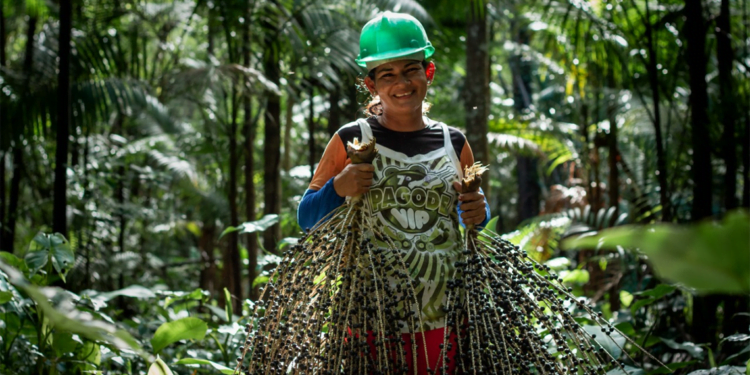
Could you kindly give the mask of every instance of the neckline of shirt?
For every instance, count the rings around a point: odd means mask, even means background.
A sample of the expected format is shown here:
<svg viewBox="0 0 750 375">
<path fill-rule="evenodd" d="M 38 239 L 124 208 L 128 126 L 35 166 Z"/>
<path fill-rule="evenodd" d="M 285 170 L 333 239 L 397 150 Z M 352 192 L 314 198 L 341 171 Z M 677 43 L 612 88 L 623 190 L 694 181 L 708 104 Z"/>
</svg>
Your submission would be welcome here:
<svg viewBox="0 0 750 375">
<path fill-rule="evenodd" d="M 367 119 L 371 126 L 376 125 L 378 129 L 387 132 L 402 135 L 417 135 L 420 133 L 428 131 L 434 129 L 438 122 L 424 117 L 426 123 L 424 128 L 418 130 L 412 131 L 398 131 L 390 129 L 382 125 L 378 120 L 376 116 L 372 116 Z"/>
</svg>

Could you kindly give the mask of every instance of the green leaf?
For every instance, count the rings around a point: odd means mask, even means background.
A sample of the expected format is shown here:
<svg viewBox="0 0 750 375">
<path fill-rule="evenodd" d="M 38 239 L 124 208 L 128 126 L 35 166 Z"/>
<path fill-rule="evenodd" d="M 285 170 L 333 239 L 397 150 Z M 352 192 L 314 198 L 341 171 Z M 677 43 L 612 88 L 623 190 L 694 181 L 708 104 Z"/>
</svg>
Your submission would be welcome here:
<svg viewBox="0 0 750 375">
<path fill-rule="evenodd" d="M 156 359 L 156 360 L 150 367 L 147 375 L 173 375 L 173 374 L 169 368 L 166 363 L 165 363 L 159 358 Z"/>
<path fill-rule="evenodd" d="M 730 366 L 726 365 L 728 366 L 723 366 L 716 368 L 707 369 L 694 371 L 687 375 L 742 375 L 748 370 L 744 367 L 740 366 Z"/>
<path fill-rule="evenodd" d="M 52 306 L 49 300 L 70 298 L 70 292 L 57 288 L 40 288 L 30 284 L 19 271 L 0 261 L 0 269 L 7 275 L 10 282 L 23 291 L 35 302 L 38 310 L 42 311 L 50 327 L 60 331 L 75 334 L 92 340 L 106 343 L 118 349 L 132 350 L 145 359 L 149 359 L 149 354 L 144 352 L 136 340 L 126 331 L 118 329 L 115 325 L 95 318 L 90 314 L 83 314 L 80 310 L 73 308 L 69 310 L 59 310 Z M 59 303 L 58 306 L 75 306 L 71 303 Z"/>
<path fill-rule="evenodd" d="M 216 370 L 223 374 L 234 374 L 234 369 L 229 368 L 220 364 L 205 359 L 187 358 L 183 358 L 176 362 L 176 364 L 181 365 L 192 365 L 190 364 L 199 365 L 208 365 L 212 367 Z"/>
<path fill-rule="evenodd" d="M 659 339 L 671 348 L 677 350 L 682 350 L 686 351 L 694 358 L 699 359 L 703 359 L 705 354 L 703 348 L 691 342 L 685 342 L 680 344 L 673 340 L 664 338 Z"/>
<path fill-rule="evenodd" d="M 629 366 L 625 365 L 624 368 L 625 371 L 619 368 L 616 368 L 607 372 L 606 374 L 609 375 L 645 375 L 645 373 L 642 369 Z"/>
<path fill-rule="evenodd" d="M 38 233 L 33 239 L 25 256 L 24 260 L 30 271 L 30 276 L 32 276 L 51 261 L 54 269 L 59 274 L 63 281 L 65 281 L 65 273 L 74 266 L 75 257 L 67 241 L 64 236 L 58 233 L 50 235 L 42 233 Z"/>
<path fill-rule="evenodd" d="M 220 239 L 226 234 L 234 232 L 239 231 L 240 234 L 247 233 L 262 232 L 279 222 L 279 216 L 276 214 L 269 214 L 258 220 L 250 222 L 246 222 L 237 227 L 230 226 L 223 231 L 219 238 Z"/>
<path fill-rule="evenodd" d="M 11 300 L 13 296 L 13 293 L 10 291 L 0 291 L 0 305 L 1 305 Z"/>
<path fill-rule="evenodd" d="M 0 251 L 0 261 L 4 261 L 7 264 L 15 268 L 22 270 L 25 266 L 25 261 L 11 253 L 2 251 Z"/>
<path fill-rule="evenodd" d="M 91 298 L 106 302 L 116 297 L 121 296 L 142 299 L 148 299 L 156 297 L 155 293 L 149 289 L 139 285 L 132 285 L 119 290 L 98 294 L 96 294 Z"/>
<path fill-rule="evenodd" d="M 52 262 L 53 266 L 65 283 L 65 274 L 74 266 L 75 260 L 75 256 L 69 245 L 67 240 L 63 236 L 62 234 L 56 233 L 49 237 L 51 246 Z"/>
<path fill-rule="evenodd" d="M 232 300 L 232 296 L 226 287 L 225 289 L 224 287 L 225 301 L 225 312 L 227 321 L 230 322 L 232 321 L 233 311 Z"/>
<path fill-rule="evenodd" d="M 253 281 L 252 287 L 254 288 L 260 285 L 266 284 L 268 282 L 269 278 L 269 276 L 265 275 L 258 275 Z"/>
<path fill-rule="evenodd" d="M 603 231 L 597 236 L 568 240 L 563 243 L 563 248 L 591 248 L 598 247 L 614 248 L 619 245 L 628 248 L 637 248 L 647 256 L 657 275 L 666 280 L 681 283 L 702 293 L 715 293 L 744 294 L 750 292 L 750 251 L 750 216 L 740 211 L 736 211 L 727 215 L 722 223 L 705 222 L 688 226 L 677 226 L 669 224 L 661 224 L 649 226 L 626 226 Z M 717 256 L 716 249 L 721 249 L 721 255 Z"/>
<path fill-rule="evenodd" d="M 31 251 L 27 253 L 24 257 L 24 261 L 26 265 L 30 271 L 30 276 L 33 276 L 35 274 L 47 264 L 49 252 L 44 250 L 40 250 L 38 251 Z"/>
<path fill-rule="evenodd" d="M 605 334 L 599 326 L 586 325 L 582 328 L 590 335 L 595 336 L 594 340 L 614 358 L 619 358 L 622 353 L 622 348 L 625 344 L 626 338 L 616 331 L 611 334 Z"/>
<path fill-rule="evenodd" d="M 491 235 L 495 232 L 495 228 L 497 227 L 497 223 L 499 219 L 499 215 L 495 217 L 490 219 L 490 220 L 481 231 L 487 233 Z"/>
<path fill-rule="evenodd" d="M 205 337 L 208 327 L 206 323 L 200 319 L 192 317 L 188 317 L 179 320 L 162 324 L 157 330 L 151 340 L 153 351 L 157 353 L 167 346 L 177 341 L 190 339 L 201 340 Z"/>
</svg>

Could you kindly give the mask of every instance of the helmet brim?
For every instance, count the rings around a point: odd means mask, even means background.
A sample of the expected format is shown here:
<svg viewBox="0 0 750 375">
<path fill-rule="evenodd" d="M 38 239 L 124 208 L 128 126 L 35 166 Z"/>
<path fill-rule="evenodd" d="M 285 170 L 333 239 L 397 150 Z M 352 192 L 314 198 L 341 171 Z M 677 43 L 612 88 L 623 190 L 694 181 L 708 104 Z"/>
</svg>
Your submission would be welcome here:
<svg viewBox="0 0 750 375">
<path fill-rule="evenodd" d="M 405 57 L 416 53 L 422 51 L 424 52 L 424 59 L 428 59 L 434 54 L 435 50 L 432 45 L 428 45 L 420 48 L 409 48 L 375 54 L 364 58 L 358 58 L 354 61 L 361 67 L 367 67 L 367 62 L 373 62 L 385 60 L 390 60 L 397 59 L 400 57 Z"/>
</svg>

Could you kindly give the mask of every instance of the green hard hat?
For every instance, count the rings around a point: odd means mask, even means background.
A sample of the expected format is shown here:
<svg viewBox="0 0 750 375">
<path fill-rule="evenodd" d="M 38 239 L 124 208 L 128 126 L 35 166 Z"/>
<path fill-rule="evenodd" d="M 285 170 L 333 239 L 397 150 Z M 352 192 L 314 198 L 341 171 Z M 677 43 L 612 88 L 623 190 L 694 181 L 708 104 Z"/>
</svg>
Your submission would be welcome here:
<svg viewBox="0 0 750 375">
<path fill-rule="evenodd" d="M 426 59 L 433 55 L 435 50 L 429 41 L 423 27 L 419 21 L 411 15 L 386 11 L 368 22 L 363 28 L 360 38 L 360 53 L 355 62 L 360 66 L 367 67 L 369 63 L 378 62 L 384 60 L 392 60 L 413 55 Z M 423 52 L 423 56 L 419 55 L 418 52 Z"/>
</svg>

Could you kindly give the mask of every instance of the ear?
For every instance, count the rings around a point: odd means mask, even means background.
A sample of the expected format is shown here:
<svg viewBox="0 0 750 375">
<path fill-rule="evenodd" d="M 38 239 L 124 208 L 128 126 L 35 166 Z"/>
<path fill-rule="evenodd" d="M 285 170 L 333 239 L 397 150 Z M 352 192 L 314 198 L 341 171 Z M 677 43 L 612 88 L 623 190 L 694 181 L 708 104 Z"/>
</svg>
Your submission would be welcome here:
<svg viewBox="0 0 750 375">
<path fill-rule="evenodd" d="M 426 73 L 427 81 L 431 83 L 433 81 L 435 73 L 436 66 L 435 66 L 434 62 L 428 62 L 426 69 L 425 68 Z"/>
<path fill-rule="evenodd" d="M 368 90 L 373 96 L 377 95 L 375 88 L 375 82 L 367 75 L 364 79 L 365 86 L 366 86 Z"/>
</svg>

